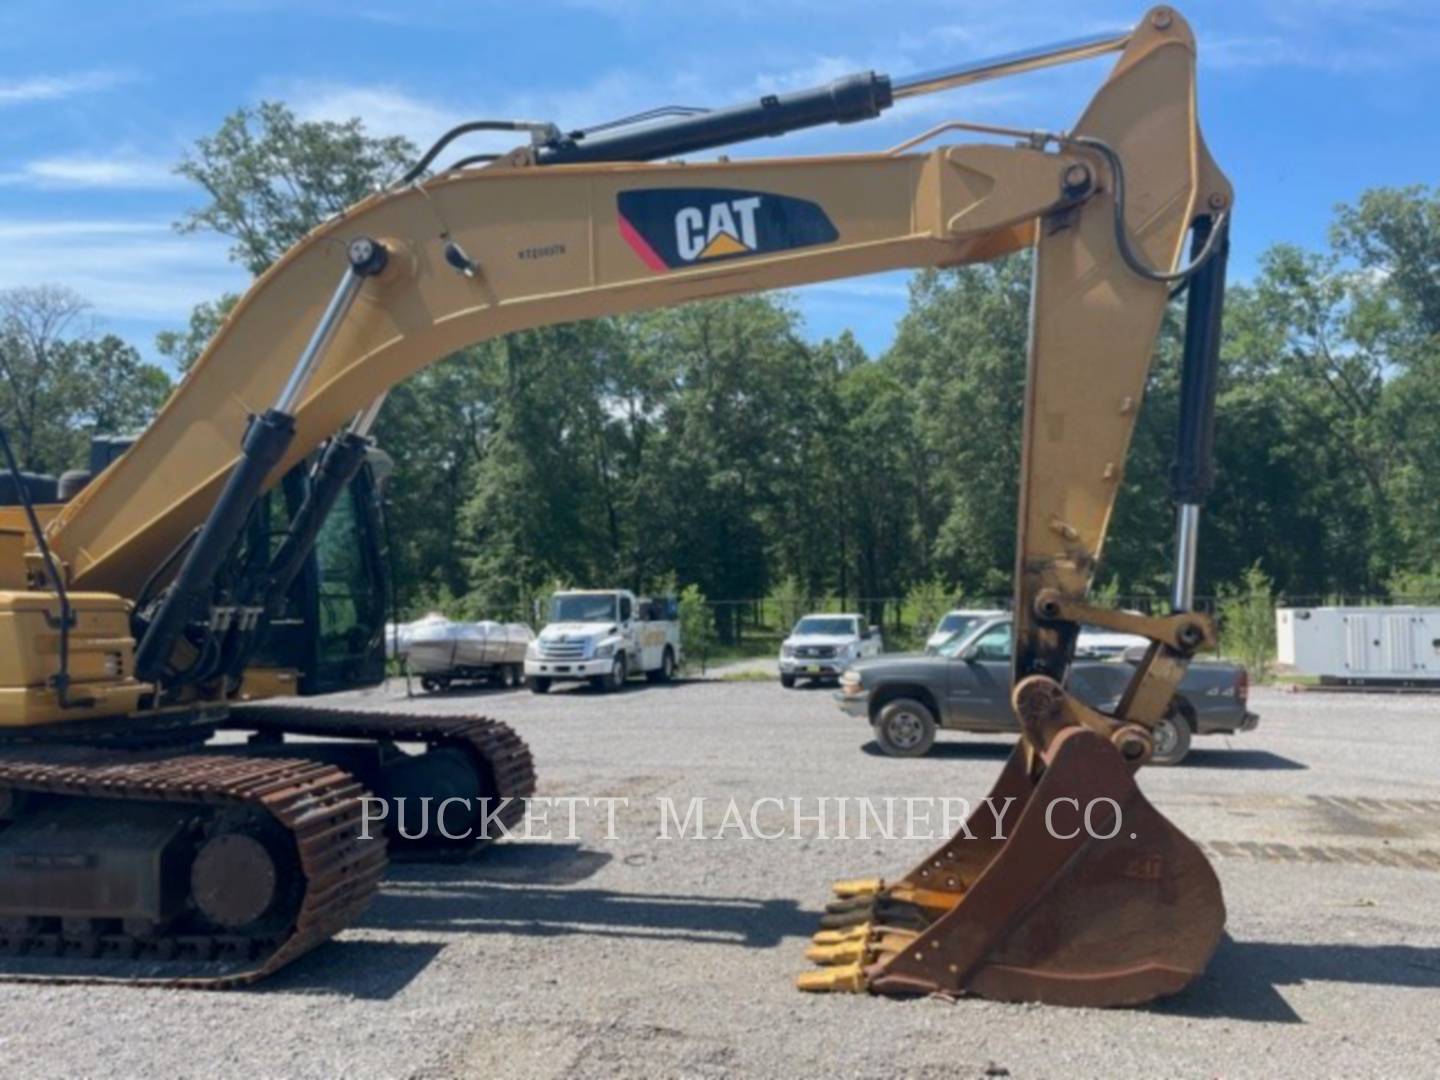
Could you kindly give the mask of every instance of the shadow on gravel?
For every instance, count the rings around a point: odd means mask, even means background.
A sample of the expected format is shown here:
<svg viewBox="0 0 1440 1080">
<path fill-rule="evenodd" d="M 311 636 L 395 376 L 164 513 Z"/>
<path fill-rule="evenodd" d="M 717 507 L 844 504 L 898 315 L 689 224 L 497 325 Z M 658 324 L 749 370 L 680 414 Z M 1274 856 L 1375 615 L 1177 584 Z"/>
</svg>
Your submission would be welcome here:
<svg viewBox="0 0 1440 1080">
<path fill-rule="evenodd" d="M 259 994 L 278 993 L 303 993 L 340 996 L 364 1000 L 388 1000 L 400 993 L 435 959 L 444 946 L 438 943 L 420 943 L 332 940 L 254 986 L 238 992 Z"/>
<path fill-rule="evenodd" d="M 954 760 L 991 760 L 1004 761 L 1011 755 L 1014 743 L 1008 741 L 1003 743 L 991 742 L 936 742 L 925 756 L 930 758 Z M 889 757 L 873 739 L 862 746 L 861 751 L 868 755 L 878 757 Z"/>
<path fill-rule="evenodd" d="M 647 694 L 683 688 L 688 685 L 722 681 L 703 677 L 677 676 L 669 682 L 653 683 L 638 677 L 628 681 L 621 691 L 613 691 L 584 682 L 557 682 L 543 695 L 534 695 L 526 688 L 522 688 L 526 696 L 549 697 L 571 696 L 590 697 L 628 696 L 634 694 Z"/>
<path fill-rule="evenodd" d="M 1178 768 L 1184 769 L 1191 768 L 1266 771 L 1306 771 L 1310 767 L 1302 762 L 1264 750 L 1197 749 L 1191 751 Z M 932 758 L 955 760 L 1006 760 L 1013 749 L 1013 742 L 989 742 L 937 741 L 926 756 Z M 888 757 L 873 739 L 861 747 L 862 752 L 870 756 Z"/>
<path fill-rule="evenodd" d="M 588 849 L 577 843 L 540 843 L 504 842 L 488 848 L 473 860 L 456 863 L 392 862 L 387 878 L 389 884 L 423 886 L 461 882 L 527 885 L 574 885 L 594 875 L 614 858 L 610 853 Z"/>
<path fill-rule="evenodd" d="M 1178 768 L 1213 768 L 1218 769 L 1268 771 L 1283 770 L 1289 771 L 1308 770 L 1309 765 L 1265 750 L 1237 749 L 1193 749 Z"/>
<path fill-rule="evenodd" d="M 655 893 L 626 893 L 600 889 L 565 889 L 497 884 L 468 878 L 438 877 L 423 881 L 389 881 L 360 923 L 364 928 L 414 932 L 489 933 L 539 937 L 592 936 L 681 941 L 772 949 L 786 938 L 810 936 L 820 912 L 802 910 L 795 900 L 765 900 Z"/>
<path fill-rule="evenodd" d="M 429 691 L 422 688 L 417 679 L 410 695 L 400 694 L 398 700 L 444 699 L 477 697 L 490 698 L 521 693 L 526 688 L 504 686 L 482 682 L 454 684 L 446 688 Z"/>
<path fill-rule="evenodd" d="M 1310 944 L 1235 941 L 1227 933 L 1222 940 L 1205 975 L 1180 994 L 1151 1007 L 1157 1013 L 1191 1017 L 1282 1023 L 1305 1023 L 1281 995 L 1277 987 L 1319 981 L 1440 990 L 1440 948 L 1397 945 Z"/>
</svg>

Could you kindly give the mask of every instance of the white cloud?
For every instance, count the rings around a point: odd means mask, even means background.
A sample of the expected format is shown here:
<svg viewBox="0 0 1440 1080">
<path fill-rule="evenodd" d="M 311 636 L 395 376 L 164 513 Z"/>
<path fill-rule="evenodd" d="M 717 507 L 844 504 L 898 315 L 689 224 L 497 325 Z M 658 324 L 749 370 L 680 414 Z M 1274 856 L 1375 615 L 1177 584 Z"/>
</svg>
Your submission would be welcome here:
<svg viewBox="0 0 1440 1080">
<path fill-rule="evenodd" d="M 0 289 L 46 283 L 65 284 L 87 299 L 98 316 L 123 319 L 159 319 L 181 323 L 195 303 L 247 287 L 248 275 L 228 261 L 227 242 L 217 237 L 178 234 L 165 222 L 104 219 L 28 220 L 0 219 Z"/>
<path fill-rule="evenodd" d="M 343 122 L 359 117 L 364 121 L 366 129 L 375 134 L 407 136 L 418 143 L 431 139 L 462 120 L 459 114 L 414 96 L 398 87 L 305 81 L 286 84 L 274 93 L 266 92 L 263 97 L 274 96 L 286 101 L 301 120 Z"/>
<path fill-rule="evenodd" d="M 435 99 L 422 97 L 400 86 L 310 81 L 281 81 L 263 85 L 260 96 L 285 101 L 301 119 L 343 122 L 358 116 L 374 134 L 404 135 L 423 148 L 452 126 L 475 119 L 515 119 L 558 123 L 564 129 L 609 120 L 683 98 L 687 104 L 708 102 L 710 98 L 696 92 L 693 82 L 683 77 L 666 86 L 643 82 L 622 71 L 603 74 L 586 85 L 467 100 L 457 98 Z M 527 141 L 524 134 L 506 132 L 470 134 L 454 148 L 465 153 L 508 150 Z"/>
<path fill-rule="evenodd" d="M 113 157 L 68 156 L 39 159 L 27 163 L 17 171 L 0 173 L 0 185 L 51 188 L 153 189 L 181 186 L 186 182 L 174 173 L 171 163 L 164 160 L 125 155 Z"/>
<path fill-rule="evenodd" d="M 0 81 L 0 107 L 64 99 L 80 94 L 104 90 L 132 80 L 131 76 L 118 72 L 106 70 L 95 70 L 62 75 L 45 75 L 16 80 Z"/>
<path fill-rule="evenodd" d="M 1440 30 L 1408 30 L 1398 27 L 1379 29 L 1367 27 L 1365 33 L 1346 34 L 1342 25 L 1329 25 L 1325 34 L 1209 35 L 1200 41 L 1200 64 L 1215 70 L 1259 69 L 1287 67 L 1337 74 L 1359 74 L 1397 71 L 1440 58 Z"/>
</svg>

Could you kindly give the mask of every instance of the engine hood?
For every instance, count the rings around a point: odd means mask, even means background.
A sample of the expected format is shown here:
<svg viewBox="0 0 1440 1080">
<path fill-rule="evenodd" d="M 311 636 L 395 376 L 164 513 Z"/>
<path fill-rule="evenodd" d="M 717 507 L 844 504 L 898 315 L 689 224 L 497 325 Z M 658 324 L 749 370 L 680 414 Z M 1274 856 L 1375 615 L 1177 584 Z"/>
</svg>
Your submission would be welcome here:
<svg viewBox="0 0 1440 1080">
<path fill-rule="evenodd" d="M 867 686 L 874 679 L 914 678 L 920 679 L 929 678 L 939 679 L 942 683 L 952 661 L 942 657 L 921 653 L 895 654 L 860 660 L 852 665 L 852 669 L 859 673 Z"/>
<path fill-rule="evenodd" d="M 548 642 L 564 639 L 571 640 L 586 640 L 602 638 L 618 632 L 618 627 L 613 623 L 586 623 L 572 622 L 552 624 L 545 626 L 539 636 L 540 640 Z"/>
<path fill-rule="evenodd" d="M 785 639 L 784 644 L 791 646 L 829 646 L 842 647 L 850 645 L 860 640 L 854 635 L 834 635 L 804 634 L 802 635 L 793 635 Z"/>
</svg>

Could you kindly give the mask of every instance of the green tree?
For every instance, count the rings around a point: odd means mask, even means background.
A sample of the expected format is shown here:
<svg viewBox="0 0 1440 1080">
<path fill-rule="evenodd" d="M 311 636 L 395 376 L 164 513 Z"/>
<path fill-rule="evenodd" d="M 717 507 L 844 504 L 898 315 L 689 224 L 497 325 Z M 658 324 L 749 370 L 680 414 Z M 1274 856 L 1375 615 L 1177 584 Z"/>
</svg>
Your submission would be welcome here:
<svg viewBox="0 0 1440 1080">
<path fill-rule="evenodd" d="M 164 371 L 142 361 L 137 351 L 113 335 L 93 336 L 84 317 L 89 305 L 77 294 L 63 287 L 47 285 L 0 291 L 0 422 L 6 426 L 22 468 L 54 474 L 86 464 L 90 436 L 100 434 L 130 434 L 141 430 L 170 393 L 171 383 Z"/>
<path fill-rule="evenodd" d="M 777 629 L 786 634 L 805 613 L 808 605 L 808 596 L 793 575 L 786 575 L 771 591 L 767 599 L 767 607 L 777 615 Z"/>
<path fill-rule="evenodd" d="M 407 139 L 369 136 L 359 118 L 342 123 L 301 121 L 282 103 L 266 102 L 255 108 L 241 108 L 226 118 L 215 133 L 198 141 L 176 170 L 200 186 L 208 200 L 176 225 L 183 231 L 211 230 L 230 239 L 232 258 L 258 275 L 320 223 L 388 184 L 418 153 Z M 397 471 L 387 487 L 394 544 L 396 587 L 402 609 L 411 611 L 468 593 L 467 551 L 460 535 L 459 520 L 486 437 L 495 391 L 494 379 L 483 368 L 491 355 L 474 350 L 431 367 L 392 392 L 375 431 L 378 443 L 392 451 Z M 158 334 L 156 348 L 183 373 L 193 364 L 239 299 L 229 294 L 196 306 L 185 329 Z"/>
<path fill-rule="evenodd" d="M 691 584 L 681 592 L 678 603 L 678 614 L 684 663 L 687 670 L 698 667 L 703 671 L 706 658 L 715 639 L 715 618 L 714 611 L 703 590 L 697 585 Z"/>
<path fill-rule="evenodd" d="M 1275 655 L 1275 595 L 1272 581 L 1257 562 L 1247 569 L 1237 583 L 1222 585 L 1219 591 L 1218 611 L 1222 649 L 1225 655 L 1243 664 L 1257 682 L 1268 677 L 1269 666 Z"/>
<path fill-rule="evenodd" d="M 895 378 L 911 388 L 918 445 L 909 470 L 916 486 L 910 518 L 918 534 L 916 578 L 940 573 L 969 592 L 1006 591 L 1013 561 L 1028 325 L 1030 260 L 1022 255 L 981 266 L 919 274 L 912 286 L 910 306 L 885 364 Z"/>
<path fill-rule="evenodd" d="M 777 535 L 784 500 L 796 478 L 796 401 L 805 397 L 815 355 L 799 340 L 797 317 L 787 303 L 777 297 L 750 297 L 689 305 L 636 317 L 626 324 L 629 355 L 657 390 L 636 477 L 652 510 L 645 523 L 651 554 L 675 570 L 679 580 L 697 583 L 709 596 L 748 600 L 765 593 L 767 542 Z M 735 640 L 736 610 L 728 604 L 717 612 L 717 632 L 722 643 Z"/>
<path fill-rule="evenodd" d="M 417 155 L 413 143 L 402 137 L 377 138 L 367 134 L 359 117 L 342 122 L 300 120 L 282 102 L 266 101 L 253 108 L 240 108 L 226 118 L 214 135 L 200 138 L 175 171 L 204 189 L 210 202 L 188 213 L 178 226 L 183 231 L 211 230 L 233 240 L 232 257 L 257 276 L 319 224 L 394 180 Z"/>
<path fill-rule="evenodd" d="M 1426 570 L 1422 571 L 1402 569 L 1394 572 L 1388 580 L 1386 591 L 1392 603 L 1401 604 L 1432 605 L 1440 602 L 1440 570 Z"/>
<path fill-rule="evenodd" d="M 606 378 L 617 342 L 614 324 L 597 320 L 521 333 L 476 349 L 490 380 L 491 409 L 460 521 L 471 586 L 487 605 L 509 606 L 545 579 L 556 577 L 579 584 L 639 587 L 621 508 L 624 487 L 615 419 L 604 409 Z"/>
<path fill-rule="evenodd" d="M 953 589 L 941 578 L 937 576 L 912 585 L 905 597 L 904 610 L 908 625 L 908 637 L 912 646 L 922 644 L 951 606 L 954 596 Z"/>
<path fill-rule="evenodd" d="M 180 331 L 160 331 L 155 339 L 156 350 L 173 364 L 182 374 L 188 371 L 203 352 L 240 298 L 237 294 L 227 293 L 213 301 L 202 302 L 193 308 L 185 329 Z"/>
</svg>

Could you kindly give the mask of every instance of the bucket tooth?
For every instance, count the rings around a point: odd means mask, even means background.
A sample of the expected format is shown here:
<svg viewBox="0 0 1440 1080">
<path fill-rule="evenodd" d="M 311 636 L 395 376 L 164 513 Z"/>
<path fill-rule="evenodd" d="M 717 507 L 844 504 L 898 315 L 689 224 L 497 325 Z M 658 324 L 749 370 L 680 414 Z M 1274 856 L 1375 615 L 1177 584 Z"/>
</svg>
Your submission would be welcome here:
<svg viewBox="0 0 1440 1080">
<path fill-rule="evenodd" d="M 861 963 L 867 965 L 880 956 L 889 955 L 907 947 L 917 936 L 916 931 L 902 930 L 881 926 L 866 927 L 866 933 L 832 944 L 812 946 L 806 953 L 807 958 L 821 966 Z"/>
<path fill-rule="evenodd" d="M 866 988 L 866 981 L 863 969 L 858 963 L 845 966 L 804 973 L 796 978 L 796 988 L 805 992 L 863 992 Z"/>
<path fill-rule="evenodd" d="M 893 888 L 886 896 L 891 901 L 908 904 L 930 912 L 942 913 L 950 910 L 959 904 L 963 898 L 963 891 L 955 891 L 901 887 Z"/>
<path fill-rule="evenodd" d="M 840 880 L 833 883 L 832 889 L 835 896 L 843 899 L 857 897 L 870 896 L 880 893 L 884 888 L 884 878 L 867 878 L 865 879 L 854 879 Z"/>
<path fill-rule="evenodd" d="M 817 965 L 826 966 L 856 963 L 863 959 L 869 946 L 867 939 L 862 938 L 829 945 L 815 945 L 806 950 L 806 958 Z"/>
<path fill-rule="evenodd" d="M 812 935 L 812 944 L 819 946 L 829 946 L 857 940 L 863 940 L 869 936 L 870 928 L 868 922 L 839 930 L 821 930 Z"/>
</svg>

